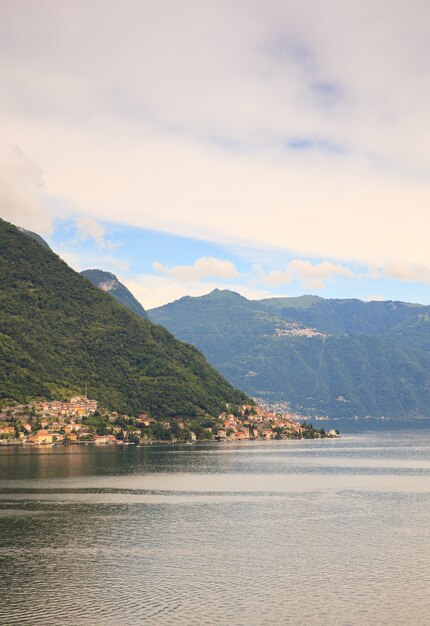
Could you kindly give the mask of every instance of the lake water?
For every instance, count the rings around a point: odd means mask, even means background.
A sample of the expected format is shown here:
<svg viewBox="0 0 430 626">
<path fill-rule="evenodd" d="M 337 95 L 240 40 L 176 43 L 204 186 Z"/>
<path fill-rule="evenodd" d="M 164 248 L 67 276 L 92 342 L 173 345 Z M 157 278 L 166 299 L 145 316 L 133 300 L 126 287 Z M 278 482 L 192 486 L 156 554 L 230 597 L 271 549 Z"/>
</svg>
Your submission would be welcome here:
<svg viewBox="0 0 430 626">
<path fill-rule="evenodd" d="M 427 625 L 430 621 L 430 428 L 350 433 L 338 440 L 291 441 L 230 444 L 97 448 L 92 447 L 0 449 L 0 623 L 5 624 L 78 625 L 261 624 L 332 625 L 394 624 Z"/>
</svg>

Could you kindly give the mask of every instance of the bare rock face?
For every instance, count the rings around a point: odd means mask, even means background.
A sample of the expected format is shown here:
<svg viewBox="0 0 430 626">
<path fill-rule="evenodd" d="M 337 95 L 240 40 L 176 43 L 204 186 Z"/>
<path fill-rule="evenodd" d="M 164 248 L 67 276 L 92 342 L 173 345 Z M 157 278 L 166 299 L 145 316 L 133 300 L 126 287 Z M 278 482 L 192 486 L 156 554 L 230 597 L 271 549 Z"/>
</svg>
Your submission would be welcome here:
<svg viewBox="0 0 430 626">
<path fill-rule="evenodd" d="M 119 288 L 122 284 L 115 278 L 113 279 L 100 282 L 97 286 L 104 291 L 109 292 Z"/>
<path fill-rule="evenodd" d="M 80 273 L 101 290 L 109 293 L 121 304 L 143 319 L 149 319 L 145 310 L 138 300 L 133 295 L 118 279 L 114 274 L 98 269 L 89 269 Z"/>
</svg>

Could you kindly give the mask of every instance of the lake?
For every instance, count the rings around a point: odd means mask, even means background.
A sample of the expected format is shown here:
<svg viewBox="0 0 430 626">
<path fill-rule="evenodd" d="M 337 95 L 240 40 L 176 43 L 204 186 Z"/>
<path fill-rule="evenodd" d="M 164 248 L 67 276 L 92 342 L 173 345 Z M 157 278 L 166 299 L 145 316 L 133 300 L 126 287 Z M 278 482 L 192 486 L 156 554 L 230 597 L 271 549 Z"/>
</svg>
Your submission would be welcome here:
<svg viewBox="0 0 430 626">
<path fill-rule="evenodd" d="M 264 624 L 333 625 L 394 624 L 428 625 L 430 618 L 430 428 L 416 427 L 349 433 L 337 440 L 252 442 L 233 444 L 162 445 L 114 447 L 71 446 L 67 448 L 0 448 L 0 620 L 1 624 L 85 625 L 200 624 L 251 625 Z"/>
</svg>

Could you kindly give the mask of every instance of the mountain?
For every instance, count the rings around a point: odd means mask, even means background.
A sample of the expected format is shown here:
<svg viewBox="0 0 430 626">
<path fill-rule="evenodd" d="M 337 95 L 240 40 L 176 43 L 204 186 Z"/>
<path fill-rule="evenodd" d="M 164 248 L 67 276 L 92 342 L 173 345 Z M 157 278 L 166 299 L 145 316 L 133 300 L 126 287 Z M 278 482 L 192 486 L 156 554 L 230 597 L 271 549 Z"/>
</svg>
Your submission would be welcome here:
<svg viewBox="0 0 430 626">
<path fill-rule="evenodd" d="M 117 278 L 114 274 L 97 269 L 89 269 L 81 272 L 82 275 L 97 287 L 113 296 L 121 304 L 143 319 L 148 319 L 148 315 L 143 307 L 132 294 Z"/>
<path fill-rule="evenodd" d="M 355 335 L 382 335 L 404 321 L 413 316 L 424 307 L 420 305 L 389 301 L 374 301 L 366 302 L 356 299 L 325 299 L 315 296 L 303 296 L 296 298 L 274 298 L 261 300 L 259 304 L 265 309 L 282 317 L 284 321 L 298 322 L 304 325 L 315 326 L 322 332 L 338 335 L 342 334 Z"/>
<path fill-rule="evenodd" d="M 198 347 L 208 359 L 231 383 L 240 387 L 252 396 L 274 401 L 286 401 L 296 410 L 310 414 L 320 413 L 335 416 L 372 415 L 403 416 L 430 415 L 430 307 L 399 302 L 364 302 L 357 300 L 328 300 L 315 296 L 304 296 L 297 298 L 275 298 L 251 301 L 233 292 L 217 290 L 198 298 L 186 297 L 148 312 L 151 320 L 164 326 L 179 338 Z"/>
<path fill-rule="evenodd" d="M 5 221 L 0 220 L 0 388 L 0 398 L 11 398 L 24 403 L 34 397 L 54 398 L 82 391 L 87 383 L 89 394 L 110 409 L 131 414 L 146 411 L 155 417 L 215 415 L 225 408 L 225 402 L 237 403 L 248 400 L 243 393 L 236 390 L 213 369 L 196 349 L 177 340 L 163 328 L 138 317 L 70 268 L 56 255 Z"/>
<path fill-rule="evenodd" d="M 51 249 L 47 242 L 38 234 L 32 231 L 27 230 L 21 227 L 18 227 L 18 231 L 19 230 L 26 235 L 31 238 L 38 242 L 41 245 L 47 249 L 51 250 Z"/>
<path fill-rule="evenodd" d="M 391 338 L 403 345 L 412 346 L 421 350 L 430 351 L 430 307 L 422 307 L 417 314 L 409 317 L 392 329 L 388 334 Z"/>
</svg>

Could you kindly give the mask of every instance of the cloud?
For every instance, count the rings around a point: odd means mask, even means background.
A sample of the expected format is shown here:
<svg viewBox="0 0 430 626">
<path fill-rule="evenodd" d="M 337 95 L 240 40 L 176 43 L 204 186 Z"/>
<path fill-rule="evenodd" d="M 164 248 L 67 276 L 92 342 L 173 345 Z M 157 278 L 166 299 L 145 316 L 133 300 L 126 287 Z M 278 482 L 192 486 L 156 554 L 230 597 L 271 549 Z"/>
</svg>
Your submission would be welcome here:
<svg viewBox="0 0 430 626">
<path fill-rule="evenodd" d="M 146 274 L 138 277 L 120 276 L 120 279 L 128 288 L 143 306 L 147 309 L 155 308 L 183 297 L 187 295 L 195 297 L 207 294 L 215 288 L 222 289 L 226 289 L 237 292 L 249 299 L 259 299 L 273 297 L 274 293 L 268 290 L 244 284 L 225 283 L 221 282 L 212 283 L 204 281 L 187 282 L 183 283 L 172 277 L 168 276 L 159 276 L 151 274 Z"/>
<path fill-rule="evenodd" d="M 130 268 L 130 262 L 125 259 L 120 259 L 110 254 L 102 253 L 82 251 L 72 245 L 71 247 L 70 242 L 55 249 L 55 251 L 70 267 L 79 272 L 88 269 L 100 269 L 112 272 L 116 274 L 129 272 Z"/>
<path fill-rule="evenodd" d="M 106 229 L 103 224 L 88 216 L 81 216 L 76 221 L 76 226 L 79 238 L 84 241 L 91 239 L 100 247 L 105 248 L 112 248 L 115 244 L 106 240 Z"/>
<path fill-rule="evenodd" d="M 153 308 L 180 298 L 185 295 L 196 296 L 204 295 L 216 288 L 233 290 L 239 292 L 247 297 L 267 297 L 271 294 L 266 290 L 245 283 L 237 284 L 231 282 L 239 276 L 236 266 L 232 261 L 219 259 L 214 257 L 200 257 L 191 265 L 180 265 L 171 267 L 158 262 L 153 262 L 152 267 L 158 274 L 145 274 L 141 276 L 122 276 L 121 279 L 145 308 Z"/>
<path fill-rule="evenodd" d="M 427 30 L 430 5 L 422 0 L 306 3 L 297 0 L 260 2 L 235 0 L 142 3 L 137 0 L 103 0 L 66 2 L 43 0 L 29 6 L 11 2 L 0 5 L 0 71 L 2 75 L 0 114 L 3 143 L 18 146 L 42 167 L 50 206 L 66 206 L 75 215 L 216 241 L 286 250 L 298 255 L 379 265 L 396 256 L 416 265 L 430 265 L 430 248 L 427 242 L 430 194 L 430 125 L 427 117 L 430 104 L 430 41 Z M 0 209 L 10 219 L 32 229 L 49 228 L 51 214 L 42 208 L 38 190 L 6 175 L 2 181 L 8 191 Z"/>
<path fill-rule="evenodd" d="M 337 276 L 351 278 L 358 278 L 357 274 L 349 268 L 337 263 L 325 261 L 314 264 L 308 261 L 299 259 L 291 260 L 287 265 L 286 270 L 273 270 L 266 274 L 260 270 L 258 273 L 264 284 L 273 286 L 287 284 L 294 280 L 301 280 L 307 288 L 314 289 L 323 289 L 325 286 L 325 281 L 329 280 Z"/>
<path fill-rule="evenodd" d="M 0 214 L 2 218 L 15 224 L 46 234 L 50 232 L 52 227 L 52 215 L 45 205 L 40 196 L 44 188 L 42 169 L 33 161 L 24 155 L 20 148 L 0 150 Z"/>
<path fill-rule="evenodd" d="M 373 295 L 369 295 L 366 299 L 367 302 L 378 301 L 383 301 L 384 299 L 381 295 L 377 294 L 371 294 Z"/>
<path fill-rule="evenodd" d="M 167 276 L 183 283 L 187 283 L 211 277 L 211 278 L 232 279 L 238 276 L 237 270 L 233 262 L 226 260 L 222 260 L 212 257 L 201 257 L 195 261 L 193 265 L 186 265 L 169 267 L 158 262 L 152 263 L 153 269 Z"/>
<path fill-rule="evenodd" d="M 410 282 L 419 283 L 430 285 L 430 265 L 409 262 L 399 259 L 392 259 L 385 264 L 381 269 L 381 270 L 386 278 Z"/>
</svg>

